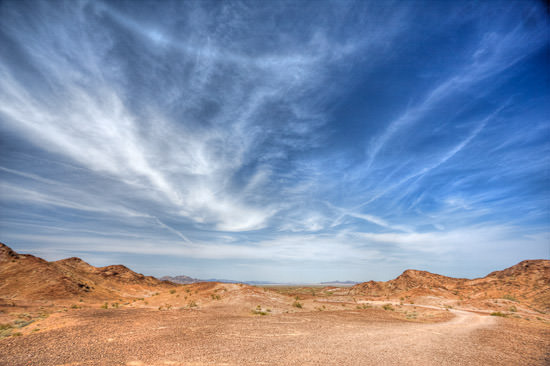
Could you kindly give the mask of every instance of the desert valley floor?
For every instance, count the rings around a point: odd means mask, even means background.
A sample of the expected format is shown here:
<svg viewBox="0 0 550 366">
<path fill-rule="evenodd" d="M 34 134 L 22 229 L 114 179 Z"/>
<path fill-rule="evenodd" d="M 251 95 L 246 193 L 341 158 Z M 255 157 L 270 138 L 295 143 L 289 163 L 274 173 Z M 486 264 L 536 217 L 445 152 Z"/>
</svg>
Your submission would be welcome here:
<svg viewBox="0 0 550 366">
<path fill-rule="evenodd" d="M 20 337 L 11 337 L 0 342 L 1 365 L 336 365 L 529 365 L 548 365 L 549 327 L 541 323 L 497 318 L 479 314 L 452 310 L 448 313 L 433 312 L 434 317 L 428 321 L 406 321 L 396 314 L 378 309 L 323 311 L 308 311 L 270 316 L 259 316 L 228 314 L 219 309 L 207 311 L 195 310 L 176 310 L 162 311 L 146 309 L 74 310 L 55 314 L 37 324 L 40 330 Z"/>
</svg>

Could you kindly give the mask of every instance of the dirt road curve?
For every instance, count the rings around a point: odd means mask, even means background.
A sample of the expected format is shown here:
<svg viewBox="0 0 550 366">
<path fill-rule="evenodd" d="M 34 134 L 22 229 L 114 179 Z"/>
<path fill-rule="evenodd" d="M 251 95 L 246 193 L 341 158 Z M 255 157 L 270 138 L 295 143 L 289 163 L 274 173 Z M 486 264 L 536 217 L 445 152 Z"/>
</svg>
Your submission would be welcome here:
<svg viewBox="0 0 550 366">
<path fill-rule="evenodd" d="M 521 328 L 503 319 L 462 311 L 452 311 L 455 317 L 449 321 L 438 323 L 419 323 L 403 321 L 391 316 L 390 311 L 374 310 L 308 312 L 267 316 L 225 315 L 218 312 L 136 310 L 84 310 L 63 315 L 73 325 L 20 337 L 12 337 L 0 341 L 0 364 L 13 366 L 22 365 L 223 365 L 497 365 L 545 365 L 550 359 L 544 352 L 550 347 L 548 328 Z"/>
</svg>

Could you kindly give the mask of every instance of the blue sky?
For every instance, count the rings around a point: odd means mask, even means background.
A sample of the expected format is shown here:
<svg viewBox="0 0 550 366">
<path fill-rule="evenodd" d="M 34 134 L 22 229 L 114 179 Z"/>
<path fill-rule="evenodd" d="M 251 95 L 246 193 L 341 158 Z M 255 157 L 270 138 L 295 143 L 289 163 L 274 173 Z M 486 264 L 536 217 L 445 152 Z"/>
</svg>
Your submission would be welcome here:
<svg viewBox="0 0 550 366">
<path fill-rule="evenodd" d="M 301 282 L 335 280 L 388 280 L 409 267 L 453 276 L 476 277 L 530 258 L 550 258 L 550 71 L 549 15 L 542 2 L 518 1 L 455 2 L 447 1 L 223 1 L 130 2 L 72 1 L 5 1 L 0 4 L 0 240 L 18 250 L 51 259 L 78 255 L 94 265 L 122 263 L 144 274 Z"/>
</svg>

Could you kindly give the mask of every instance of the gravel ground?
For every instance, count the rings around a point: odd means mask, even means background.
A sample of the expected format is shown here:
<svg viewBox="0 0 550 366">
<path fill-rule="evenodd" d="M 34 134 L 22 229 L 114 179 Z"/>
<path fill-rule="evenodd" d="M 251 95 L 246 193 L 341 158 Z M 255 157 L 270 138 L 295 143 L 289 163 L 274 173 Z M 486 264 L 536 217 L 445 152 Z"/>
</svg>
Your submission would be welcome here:
<svg viewBox="0 0 550 366">
<path fill-rule="evenodd" d="M 82 310 L 51 316 L 43 330 L 19 337 L 11 337 L 0 340 L 0 365 L 186 365 L 439 365 L 550 365 L 550 327 L 544 323 L 492 317 L 464 311 L 451 311 L 455 316 L 447 321 L 435 323 L 405 321 L 397 318 L 392 312 L 378 309 L 311 312 L 262 316 L 227 314 L 219 309 L 215 311 L 179 310 L 163 311 L 143 309 Z M 57 322 L 63 322 L 63 327 L 52 327 Z"/>
</svg>

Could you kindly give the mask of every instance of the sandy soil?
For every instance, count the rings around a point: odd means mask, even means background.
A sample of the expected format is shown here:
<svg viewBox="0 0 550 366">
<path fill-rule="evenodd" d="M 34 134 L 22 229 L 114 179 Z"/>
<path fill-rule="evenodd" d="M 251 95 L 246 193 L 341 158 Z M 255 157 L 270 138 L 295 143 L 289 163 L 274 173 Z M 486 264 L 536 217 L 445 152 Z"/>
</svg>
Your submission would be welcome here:
<svg viewBox="0 0 550 366">
<path fill-rule="evenodd" d="M 185 309 L 162 311 L 150 309 L 79 309 L 53 314 L 40 322 L 40 331 L 32 332 L 20 337 L 11 337 L 0 340 L 0 365 L 275 365 L 529 365 L 550 365 L 550 357 L 546 350 L 550 349 L 550 328 L 547 323 L 514 319 L 507 319 L 459 310 L 442 311 L 417 307 L 414 312 L 430 312 L 429 321 L 403 319 L 403 314 L 378 308 L 331 311 L 302 311 L 263 316 L 225 312 L 223 308 L 195 310 Z"/>
</svg>

